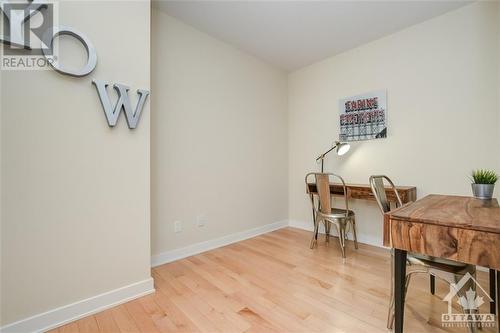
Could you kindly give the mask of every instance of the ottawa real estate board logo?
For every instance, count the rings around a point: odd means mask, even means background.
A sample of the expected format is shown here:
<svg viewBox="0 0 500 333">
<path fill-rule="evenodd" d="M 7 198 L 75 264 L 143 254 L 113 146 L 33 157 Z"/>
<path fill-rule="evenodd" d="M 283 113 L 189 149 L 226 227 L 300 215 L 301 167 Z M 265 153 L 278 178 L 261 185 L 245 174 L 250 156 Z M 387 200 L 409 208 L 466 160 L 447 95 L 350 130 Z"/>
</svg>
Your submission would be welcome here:
<svg viewBox="0 0 500 333">
<path fill-rule="evenodd" d="M 466 273 L 457 283 L 450 284 L 450 290 L 443 300 L 448 303 L 448 312 L 442 314 L 442 327 L 466 327 L 471 328 L 496 327 L 496 318 L 495 314 L 489 313 L 480 313 L 480 306 L 493 301 L 489 294 L 485 291 L 477 281 L 470 273 Z M 453 304 L 454 302 L 458 303 L 457 309 L 454 313 Z"/>
<path fill-rule="evenodd" d="M 0 40 L 2 43 L 0 69 L 5 70 L 49 70 L 51 62 L 57 60 L 57 56 L 54 52 L 52 45 L 46 45 L 52 43 L 52 31 L 53 27 L 58 25 L 56 21 L 57 3 L 37 0 L 27 1 L 14 1 L 0 0 L 1 21 L 0 24 Z"/>
</svg>

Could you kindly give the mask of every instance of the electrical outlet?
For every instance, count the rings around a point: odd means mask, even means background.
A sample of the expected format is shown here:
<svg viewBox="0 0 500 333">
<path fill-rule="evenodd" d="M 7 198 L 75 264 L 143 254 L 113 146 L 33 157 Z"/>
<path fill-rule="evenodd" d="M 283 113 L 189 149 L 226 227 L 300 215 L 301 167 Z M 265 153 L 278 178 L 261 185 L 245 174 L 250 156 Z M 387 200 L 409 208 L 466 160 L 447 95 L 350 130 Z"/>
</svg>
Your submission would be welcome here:
<svg viewBox="0 0 500 333">
<path fill-rule="evenodd" d="M 180 233 L 182 230 L 182 222 L 180 221 L 175 221 L 174 224 L 174 232 L 176 233 Z"/>
<path fill-rule="evenodd" d="M 198 227 L 202 227 L 206 225 L 207 220 L 205 215 L 198 215 L 196 219 L 196 222 Z"/>
</svg>

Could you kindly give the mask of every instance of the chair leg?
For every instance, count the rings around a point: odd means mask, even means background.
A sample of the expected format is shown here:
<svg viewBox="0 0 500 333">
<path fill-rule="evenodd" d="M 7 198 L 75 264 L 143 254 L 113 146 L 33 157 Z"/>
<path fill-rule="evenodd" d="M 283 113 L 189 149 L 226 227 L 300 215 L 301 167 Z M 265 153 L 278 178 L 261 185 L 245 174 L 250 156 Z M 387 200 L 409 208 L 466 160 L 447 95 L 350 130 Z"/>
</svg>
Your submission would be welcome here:
<svg viewBox="0 0 500 333">
<path fill-rule="evenodd" d="M 339 239 L 342 255 L 343 261 L 345 262 L 346 255 L 345 254 L 345 223 L 339 223 Z"/>
<path fill-rule="evenodd" d="M 324 220 L 325 234 L 325 239 L 327 243 L 329 243 L 330 237 L 330 231 L 331 227 L 330 223 L 326 220 Z"/>
<path fill-rule="evenodd" d="M 470 329 L 469 327 L 469 332 L 471 333 L 475 333 L 477 332 L 478 326 L 476 323 L 475 325 L 471 325 Z M 469 281 L 469 288 L 476 292 L 476 284 L 474 281 L 470 280 Z M 478 313 L 478 309 L 474 309 L 476 310 L 470 310 L 469 312 L 474 315 Z M 472 273 L 473 278 L 476 279 L 476 272 Z M 480 326 L 479 329 L 482 330 L 482 326 Z"/>
<path fill-rule="evenodd" d="M 394 250 L 392 247 L 391 252 L 391 258 L 390 263 L 391 269 L 391 280 L 390 285 L 391 283 L 390 292 L 390 301 L 388 314 L 387 323 L 387 328 L 392 331 L 394 320 Z"/>
<path fill-rule="evenodd" d="M 476 293 L 477 296 L 477 288 L 476 283 L 472 282 L 470 285 L 471 289 Z M 478 330 L 482 331 L 483 329 L 482 325 L 477 325 L 477 324 L 473 327 L 477 330 Z M 475 309 L 470 311 L 471 314 L 475 315 L 479 313 L 479 309 Z M 476 278 L 475 272 L 473 275 L 474 279 Z"/>
<path fill-rule="evenodd" d="M 393 329 L 395 316 L 394 309 L 394 295 L 392 295 L 391 300 L 389 307 L 389 309 L 387 321 L 387 329 L 392 331 Z"/>
<path fill-rule="evenodd" d="M 404 292 L 405 298 L 407 293 L 407 292 L 411 279 L 412 273 L 408 274 L 407 274 L 405 278 L 406 278 L 405 283 L 405 288 Z"/>
<path fill-rule="evenodd" d="M 387 329 L 392 330 L 393 328 L 395 316 L 394 309 L 395 304 L 394 287 L 394 250 L 391 250 L 391 301 L 389 306 L 389 310 L 387 322 Z M 408 290 L 411 279 L 412 274 L 417 272 L 408 272 L 405 276 L 405 286 L 403 296 L 404 294 L 404 298 L 406 298 L 407 290 Z"/>
<path fill-rule="evenodd" d="M 467 282 L 464 286 L 462 290 L 457 293 L 458 298 L 459 297 L 467 297 L 467 296 L 466 292 L 472 287 L 471 282 Z M 467 325 L 467 331 L 470 333 L 475 333 L 477 332 L 477 328 L 474 322 L 469 325 Z M 462 305 L 462 310 L 464 314 L 468 314 L 472 315 L 478 310 L 466 309 L 465 309 L 464 305 L 460 304 Z M 455 283 L 458 283 L 463 276 L 458 276 L 456 280 L 454 281 L 458 281 Z"/>
<path fill-rule="evenodd" d="M 430 277 L 430 292 L 433 296 L 435 293 L 435 276 L 431 274 Z"/>
<path fill-rule="evenodd" d="M 317 237 L 318 233 L 319 223 L 320 222 L 318 218 L 316 218 L 314 229 L 313 236 L 311 240 L 310 247 L 310 249 L 313 249 L 316 244 L 317 246 Z"/>
<path fill-rule="evenodd" d="M 466 292 L 470 289 L 474 288 L 474 282 L 470 280 L 462 287 L 462 289 L 461 290 L 457 290 L 457 295 L 460 299 L 462 297 L 466 298 Z M 468 331 L 470 333 L 477 333 L 476 326 L 473 322 L 471 325 L 467 325 Z M 462 311 L 466 314 L 474 314 L 475 310 L 466 309 L 464 304 L 460 304 L 462 307 Z M 462 279 L 464 275 L 460 274 L 455 274 L 454 278 L 455 282 L 456 283 L 457 283 Z"/>
<path fill-rule="evenodd" d="M 358 249 L 357 235 L 356 230 L 356 224 L 354 216 L 353 218 L 352 216 L 351 223 L 353 234 L 355 249 Z"/>
</svg>

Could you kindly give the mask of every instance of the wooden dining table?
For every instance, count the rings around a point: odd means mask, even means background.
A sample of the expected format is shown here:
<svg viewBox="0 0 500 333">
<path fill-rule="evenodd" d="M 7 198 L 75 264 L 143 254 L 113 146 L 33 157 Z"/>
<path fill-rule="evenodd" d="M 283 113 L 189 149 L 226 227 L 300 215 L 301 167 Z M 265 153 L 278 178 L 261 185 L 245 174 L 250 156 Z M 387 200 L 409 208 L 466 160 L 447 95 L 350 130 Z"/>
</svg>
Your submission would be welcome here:
<svg viewBox="0 0 500 333">
<path fill-rule="evenodd" d="M 394 248 L 394 275 L 395 317 L 394 332 L 399 333 L 403 332 L 406 263 L 407 252 L 417 253 L 485 267 L 490 269 L 490 296 L 492 300 L 496 299 L 496 327 L 500 333 L 500 326 L 499 317 L 500 311 L 500 249 L 500 207 L 496 199 L 482 200 L 470 197 L 443 195 L 429 195 L 412 203 L 408 203 L 399 208 L 384 214 L 384 245 Z M 489 310 L 494 313 L 494 308 Z"/>
</svg>

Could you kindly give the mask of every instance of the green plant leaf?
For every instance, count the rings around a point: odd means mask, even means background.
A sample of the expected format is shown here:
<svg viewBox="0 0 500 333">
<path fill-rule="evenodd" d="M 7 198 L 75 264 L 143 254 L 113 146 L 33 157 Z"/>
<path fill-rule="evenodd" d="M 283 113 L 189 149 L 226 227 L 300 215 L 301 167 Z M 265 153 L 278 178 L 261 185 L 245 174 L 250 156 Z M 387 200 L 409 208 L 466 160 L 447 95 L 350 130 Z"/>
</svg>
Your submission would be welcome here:
<svg viewBox="0 0 500 333">
<path fill-rule="evenodd" d="M 498 179 L 499 175 L 495 172 L 492 170 L 481 169 L 477 169 L 472 172 L 471 177 L 471 181 L 476 184 L 495 184 Z"/>
</svg>

